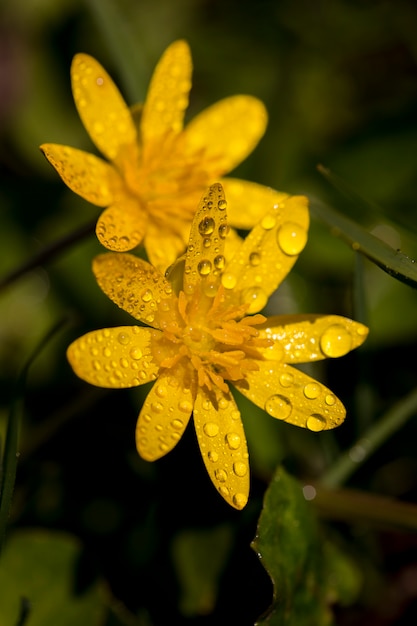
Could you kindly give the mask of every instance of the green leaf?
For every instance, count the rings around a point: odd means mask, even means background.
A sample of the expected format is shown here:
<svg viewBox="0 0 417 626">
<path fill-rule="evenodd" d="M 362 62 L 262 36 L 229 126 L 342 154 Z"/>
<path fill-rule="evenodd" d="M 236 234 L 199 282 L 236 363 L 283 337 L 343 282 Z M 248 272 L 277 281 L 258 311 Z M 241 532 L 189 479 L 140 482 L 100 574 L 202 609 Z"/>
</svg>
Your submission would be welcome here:
<svg viewBox="0 0 417 626">
<path fill-rule="evenodd" d="M 104 607 L 102 594 L 99 583 L 80 594 L 74 593 L 74 569 L 80 554 L 80 546 L 77 540 L 69 534 L 35 530 L 16 531 L 10 536 L 5 546 L 0 565 L 0 590 L 1 624 L 13 626 L 21 622 L 23 600 L 23 608 L 29 613 L 27 621 L 28 626 L 72 626 L 79 624 L 94 626 L 103 623 Z"/>
<path fill-rule="evenodd" d="M 369 232 L 353 221 L 316 199 L 310 201 L 311 212 L 316 215 L 332 229 L 332 234 L 343 239 L 351 246 L 353 250 L 358 251 L 394 278 L 415 288 L 417 287 L 417 265 L 414 260 L 405 255 L 399 251 L 394 249 L 386 243 Z"/>
<path fill-rule="evenodd" d="M 274 587 L 273 602 L 269 609 L 257 622 L 257 626 L 266 624 L 274 626 L 328 626 L 334 623 L 330 604 L 337 601 L 347 603 L 356 597 L 361 581 L 359 572 L 352 561 L 346 557 L 341 551 L 325 539 L 311 506 L 305 499 L 299 482 L 287 474 L 283 469 L 279 467 L 264 497 L 264 507 L 258 522 L 257 535 L 252 545 L 271 578 Z"/>
</svg>

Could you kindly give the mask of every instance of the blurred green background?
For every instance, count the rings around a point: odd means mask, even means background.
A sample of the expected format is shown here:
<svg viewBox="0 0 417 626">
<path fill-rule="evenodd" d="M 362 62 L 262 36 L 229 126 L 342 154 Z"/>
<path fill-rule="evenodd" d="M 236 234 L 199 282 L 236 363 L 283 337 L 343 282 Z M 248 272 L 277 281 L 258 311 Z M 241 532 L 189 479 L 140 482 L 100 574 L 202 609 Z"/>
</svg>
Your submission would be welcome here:
<svg viewBox="0 0 417 626">
<path fill-rule="evenodd" d="M 103 250 L 93 235 L 85 236 L 0 291 L 1 386 L 0 433 L 4 431 L 16 377 L 29 353 L 48 329 L 66 315 L 71 319 L 35 360 L 27 383 L 16 488 L 5 549 L 0 558 L 0 626 L 17 625 L 22 581 L 33 576 L 45 582 L 44 602 L 32 605 L 27 624 L 98 624 L 102 626 L 188 624 L 253 624 L 272 601 L 272 584 L 251 546 L 265 490 L 280 463 L 304 484 L 324 478 L 340 457 L 416 386 L 417 291 L 388 275 L 353 250 L 313 213 L 309 241 L 296 266 L 271 302 L 269 311 L 332 313 L 360 319 L 370 326 L 369 340 L 358 352 L 308 370 L 340 396 L 349 411 L 345 424 L 333 433 L 313 434 L 275 421 L 261 411 L 241 402 L 251 457 L 252 489 L 250 501 L 243 513 L 229 509 L 210 484 L 202 464 L 192 427 L 170 456 L 151 465 L 139 459 L 134 446 L 134 426 L 146 389 L 108 391 L 95 389 L 76 379 L 65 359 L 66 346 L 85 331 L 131 322 L 100 292 L 89 269 L 93 256 Z M 185 38 L 191 46 L 194 68 L 188 119 L 220 98 L 239 93 L 255 95 L 267 104 L 269 128 L 255 151 L 234 174 L 293 193 L 303 193 L 326 202 L 413 260 L 417 255 L 417 7 L 412 0 L 257 1 L 243 0 L 2 0 L 0 12 L 0 280 L 57 240 L 94 221 L 100 211 L 68 190 L 38 150 L 40 143 L 53 142 L 94 150 L 73 105 L 68 72 L 73 54 L 83 51 L 95 56 L 113 77 L 130 105 L 143 100 L 154 68 L 163 51 L 174 39 Z M 371 523 L 352 510 L 346 519 L 326 520 L 323 532 L 338 539 L 364 576 L 357 576 L 354 597 L 333 607 L 335 624 L 410 625 L 417 610 L 417 534 L 405 527 Z M 417 499 L 417 427 L 411 418 L 383 441 L 374 454 L 349 477 L 348 487 L 412 503 Z M 320 163 L 335 175 L 330 181 L 317 171 Z M 332 184 L 339 179 L 350 192 L 346 194 Z M 340 518 L 335 507 L 329 518 Z"/>
</svg>

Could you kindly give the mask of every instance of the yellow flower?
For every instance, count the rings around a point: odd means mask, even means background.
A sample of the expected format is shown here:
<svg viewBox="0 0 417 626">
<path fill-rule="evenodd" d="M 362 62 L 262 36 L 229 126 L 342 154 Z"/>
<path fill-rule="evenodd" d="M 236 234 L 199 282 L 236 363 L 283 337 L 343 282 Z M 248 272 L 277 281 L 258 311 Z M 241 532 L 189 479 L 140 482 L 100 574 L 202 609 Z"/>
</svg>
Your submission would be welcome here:
<svg viewBox="0 0 417 626">
<path fill-rule="evenodd" d="M 255 97 L 240 95 L 226 98 L 207 108 L 184 127 L 184 117 L 191 85 L 192 64 L 190 51 L 186 41 L 179 40 L 169 46 L 155 68 L 144 106 L 129 109 L 111 78 L 95 59 L 85 54 L 76 54 L 71 67 L 72 91 L 79 115 L 94 144 L 107 160 L 71 147 L 54 144 L 43 144 L 41 149 L 68 187 L 88 201 L 105 209 L 98 220 L 96 230 L 100 242 L 111 251 L 129 251 L 143 241 L 151 264 L 164 269 L 184 252 L 195 208 L 206 188 L 233 169 L 251 153 L 264 133 L 268 121 L 264 105 Z M 277 203 L 283 195 L 260 185 L 237 179 L 226 179 L 225 190 L 234 208 L 229 217 L 229 224 L 238 228 L 250 228 L 258 219 L 266 199 L 274 192 Z"/>
<path fill-rule="evenodd" d="M 93 270 L 100 287 L 116 304 L 141 322 L 151 327 L 126 326 L 90 332 L 73 342 L 68 349 L 68 358 L 76 374 L 91 384 L 104 387 L 125 388 L 156 380 L 141 409 L 136 430 L 137 449 L 143 458 L 152 461 L 168 453 L 180 439 L 192 414 L 202 456 L 212 482 L 228 503 L 239 510 L 245 506 L 249 491 L 249 470 L 247 445 L 239 411 L 229 388 L 230 382 L 244 395 L 275 418 L 315 431 L 333 428 L 344 420 L 345 408 L 332 392 L 292 365 L 346 354 L 365 340 L 368 331 L 365 326 L 340 316 L 302 315 L 265 317 L 259 312 L 293 265 L 306 242 L 309 217 L 306 197 L 287 197 L 278 205 L 271 205 L 259 224 L 255 226 L 230 260 L 225 260 L 225 238 L 228 231 L 225 196 L 221 184 L 214 184 L 202 199 L 192 224 L 186 255 L 165 276 L 145 261 L 130 254 L 102 254 L 93 261 Z"/>
</svg>

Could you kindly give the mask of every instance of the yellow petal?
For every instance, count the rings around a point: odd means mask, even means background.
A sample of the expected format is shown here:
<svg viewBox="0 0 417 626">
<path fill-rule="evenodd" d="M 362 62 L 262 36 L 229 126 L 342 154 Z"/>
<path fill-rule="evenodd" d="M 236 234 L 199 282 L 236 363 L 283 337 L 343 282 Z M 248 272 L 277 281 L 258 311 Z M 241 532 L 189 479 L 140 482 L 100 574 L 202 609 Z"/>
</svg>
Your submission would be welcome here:
<svg viewBox="0 0 417 626">
<path fill-rule="evenodd" d="M 238 95 L 223 99 L 206 109 L 194 118 L 186 127 L 185 132 L 187 151 L 194 154 L 200 152 L 207 171 L 214 179 L 232 170 L 246 158 L 254 149 L 265 132 L 267 121 L 267 112 L 262 102 L 252 96 Z"/>
<path fill-rule="evenodd" d="M 188 44 L 184 40 L 179 40 L 170 45 L 163 54 L 154 71 L 142 113 L 141 124 L 142 141 L 146 151 L 146 145 L 153 139 L 169 132 L 179 133 L 183 127 L 184 113 L 188 105 L 188 97 L 191 86 L 192 63 L 190 50 Z"/>
<path fill-rule="evenodd" d="M 166 269 L 174 263 L 180 255 L 184 253 L 186 242 L 186 236 L 178 233 L 163 229 L 150 222 L 144 241 L 145 247 L 150 263 L 159 269 L 164 273 Z M 187 230 L 189 235 L 189 224 Z"/>
<path fill-rule="evenodd" d="M 92 331 L 74 341 L 68 348 L 67 357 L 76 375 L 89 383 L 100 387 L 111 388 L 125 388 L 134 387 L 156 379 L 158 368 L 153 361 L 150 349 L 151 332 L 147 329 L 135 326 L 125 326 Z"/>
<path fill-rule="evenodd" d="M 137 319 L 155 328 L 159 328 L 158 313 L 158 307 L 166 314 L 168 310 L 172 308 L 172 316 L 175 320 L 176 298 L 169 283 L 159 271 L 143 260 L 130 254 L 117 253 L 107 253 L 96 257 L 93 261 L 93 271 L 100 287 L 107 296 L 121 308 Z"/>
<path fill-rule="evenodd" d="M 118 89 L 103 67 L 92 57 L 86 54 L 77 54 L 74 58 L 71 67 L 72 90 L 76 106 L 80 117 L 93 142 L 103 155 L 112 161 L 116 161 L 121 149 L 128 145 L 133 146 L 137 145 L 137 132 L 130 111 Z"/>
<path fill-rule="evenodd" d="M 368 328 L 362 324 L 341 316 L 331 315 L 327 316 L 317 315 L 290 315 L 286 316 L 275 316 L 268 318 L 266 322 L 258 327 L 260 337 L 265 337 L 275 342 L 271 347 L 258 349 L 267 360 L 275 360 L 287 363 L 298 363 L 311 362 L 327 358 L 341 357 L 362 344 L 368 335 Z"/>
<path fill-rule="evenodd" d="M 66 185 L 74 192 L 93 204 L 104 207 L 110 205 L 123 187 L 123 181 L 114 167 L 102 159 L 92 154 L 71 147 L 55 144 L 44 144 L 39 147 L 47 159 L 56 170 Z"/>
<path fill-rule="evenodd" d="M 145 235 L 148 222 L 148 216 L 141 207 L 139 202 L 125 197 L 112 205 L 101 214 L 96 225 L 96 234 L 101 244 L 112 251 L 119 252 L 123 252 L 131 250 L 141 243 Z"/>
<path fill-rule="evenodd" d="M 287 193 L 277 191 L 271 188 L 252 182 L 227 177 L 221 180 L 225 193 L 228 204 L 228 218 L 230 225 L 236 228 L 249 229 L 259 222 L 264 215 L 275 206 L 289 197 Z"/>
<path fill-rule="evenodd" d="M 188 295 L 193 293 L 197 285 L 203 284 L 203 291 L 212 290 L 214 295 L 215 287 L 219 284 L 221 272 L 224 267 L 225 260 L 224 255 L 224 243 L 228 231 L 225 198 L 222 186 L 218 182 L 209 188 L 200 201 L 198 209 L 194 217 L 191 227 L 189 242 L 186 254 L 184 277 L 184 292 Z"/>
<path fill-rule="evenodd" d="M 226 394 L 216 387 L 210 393 L 203 387 L 199 387 L 194 408 L 194 422 L 201 453 L 208 473 L 215 487 L 227 502 L 232 506 L 241 510 L 247 503 L 249 493 L 250 473 L 246 439 L 240 414 L 233 397 L 230 393 Z"/>
<path fill-rule="evenodd" d="M 236 255 L 227 263 L 222 278 L 223 286 L 228 290 L 233 290 L 231 295 L 234 299 L 238 290 L 240 294 L 240 302 L 249 304 L 248 313 L 256 313 L 263 309 L 271 295 L 286 276 L 296 261 L 307 240 L 307 232 L 309 223 L 308 202 L 305 196 L 292 196 L 270 209 L 248 235 Z"/>
<path fill-rule="evenodd" d="M 247 373 L 246 379 L 234 383 L 237 389 L 250 400 L 273 417 L 294 425 L 317 432 L 334 428 L 340 425 L 344 420 L 346 411 L 342 403 L 329 389 L 306 374 L 290 366 L 278 362 L 266 361 L 258 361 L 259 370 Z"/>
<path fill-rule="evenodd" d="M 187 379 L 183 366 L 179 363 L 176 368 L 162 373 L 147 396 L 140 413 L 136 429 L 136 441 L 137 449 L 142 458 L 149 461 L 153 461 L 163 456 L 173 449 L 182 436 L 189 421 L 193 408 L 196 392 L 196 381 L 190 385 L 183 382 Z"/>
</svg>

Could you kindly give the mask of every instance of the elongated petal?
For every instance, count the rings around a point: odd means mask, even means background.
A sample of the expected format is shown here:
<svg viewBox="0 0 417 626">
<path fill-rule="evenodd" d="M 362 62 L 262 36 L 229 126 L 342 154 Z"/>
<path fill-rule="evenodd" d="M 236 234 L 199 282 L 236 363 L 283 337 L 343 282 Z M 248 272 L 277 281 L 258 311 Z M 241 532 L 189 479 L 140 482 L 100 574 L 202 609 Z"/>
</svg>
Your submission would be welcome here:
<svg viewBox="0 0 417 626">
<path fill-rule="evenodd" d="M 172 287 L 160 272 L 145 261 L 130 254 L 118 254 L 108 253 L 95 257 L 93 264 L 93 272 L 101 289 L 112 301 L 135 318 L 155 328 L 159 328 L 158 313 L 158 308 L 163 309 L 165 313 L 171 308 L 173 309 L 172 316 L 175 320 L 176 298 L 173 294 Z"/>
<path fill-rule="evenodd" d="M 229 504 L 237 509 L 241 509 L 245 506 L 248 499 L 250 478 L 249 464 L 246 439 L 240 414 L 233 397 L 230 393 L 226 394 L 216 387 L 210 393 L 201 386 L 198 390 L 194 408 L 194 422 L 201 453 L 210 478 L 218 491 Z"/>
<path fill-rule="evenodd" d="M 220 278 L 220 273 L 224 266 L 224 242 L 228 231 L 226 211 L 226 203 L 222 186 L 217 183 L 210 187 L 200 201 L 198 209 L 194 217 L 191 227 L 189 242 L 186 254 L 184 277 L 184 291 L 187 295 L 193 293 L 197 285 L 204 284 L 202 291 L 206 292 L 210 288 L 214 290 L 215 286 L 219 284 Z"/>
<path fill-rule="evenodd" d="M 55 144 L 44 144 L 39 147 L 47 159 L 56 170 L 67 186 L 74 192 L 93 204 L 103 207 L 110 205 L 114 200 L 115 196 L 119 195 L 123 186 L 123 181 L 114 167 L 102 159 L 92 154 L 71 147 Z"/>
<path fill-rule="evenodd" d="M 75 55 L 71 67 L 71 77 L 74 100 L 81 119 L 92 140 L 101 153 L 112 161 L 116 160 L 121 148 L 127 145 L 137 145 L 137 132 L 130 111 L 118 89 L 104 68 L 92 57 L 86 54 L 82 53 Z"/>
<path fill-rule="evenodd" d="M 153 361 L 150 349 L 151 330 L 135 326 L 124 326 L 92 331 L 77 339 L 68 347 L 67 356 L 70 364 L 77 376 L 89 383 L 100 387 L 111 388 L 125 388 L 134 387 L 156 379 L 158 368 Z"/>
<path fill-rule="evenodd" d="M 327 358 L 341 357 L 362 344 L 368 335 L 368 328 L 362 324 L 342 316 L 330 315 L 289 315 L 269 317 L 265 323 L 257 327 L 261 337 L 265 337 L 274 341 L 273 345 L 268 348 L 259 348 L 265 359 L 280 361 L 286 363 L 298 363 L 311 362 Z"/>
<path fill-rule="evenodd" d="M 142 113 L 141 124 L 142 141 L 146 150 L 146 145 L 155 138 L 160 137 L 170 132 L 179 133 L 183 127 L 184 113 L 188 105 L 188 97 L 191 86 L 192 63 L 190 50 L 188 44 L 184 40 L 179 40 L 170 45 L 163 54 L 154 71 Z"/>
<path fill-rule="evenodd" d="M 221 180 L 225 193 L 228 204 L 228 218 L 230 225 L 236 228 L 249 229 L 259 222 L 264 215 L 274 207 L 289 197 L 287 193 L 277 191 L 271 188 L 252 182 L 226 177 Z"/>
<path fill-rule="evenodd" d="M 98 220 L 96 227 L 96 234 L 101 244 L 107 248 L 115 252 L 123 252 L 131 250 L 141 243 L 145 235 L 148 222 L 148 217 L 138 201 L 125 197 L 112 205 L 102 213 Z"/>
<path fill-rule="evenodd" d="M 346 411 L 342 403 L 329 389 L 306 374 L 290 366 L 278 362 L 266 361 L 258 362 L 259 370 L 247 373 L 246 380 L 238 381 L 234 383 L 237 389 L 255 404 L 264 410 L 273 417 L 294 425 L 317 432 L 334 428 L 340 425 L 344 420 Z"/>
<path fill-rule="evenodd" d="M 150 222 L 144 241 L 145 247 L 150 263 L 159 269 L 164 273 L 166 269 L 174 263 L 180 255 L 184 253 L 187 239 L 184 231 L 187 230 L 187 237 L 189 233 L 189 223 L 187 229 L 183 228 L 184 234 L 163 230 Z"/>
<path fill-rule="evenodd" d="M 223 287 L 232 291 L 231 295 L 235 297 L 236 292 L 240 291 L 240 302 L 248 304 L 248 313 L 255 313 L 264 308 L 270 296 L 284 279 L 296 261 L 307 240 L 307 231 L 309 223 L 309 217 L 307 199 L 303 196 L 292 196 L 270 209 L 248 235 L 236 255 L 226 265 L 222 278 Z"/>
<path fill-rule="evenodd" d="M 178 364 L 175 369 L 162 372 L 157 381 L 147 396 L 140 413 L 136 429 L 136 443 L 139 454 L 146 460 L 153 461 L 163 456 L 173 449 L 182 436 L 189 421 L 193 408 L 196 392 L 196 384 L 195 380 L 190 383 L 187 373 L 182 365 Z"/>
<path fill-rule="evenodd" d="M 201 158 L 205 161 L 207 171 L 214 179 L 232 170 L 246 158 L 254 149 L 265 131 L 267 123 L 267 112 L 262 102 L 252 96 L 238 95 L 223 99 L 207 108 L 193 119 L 185 129 L 187 149 L 190 153 L 201 153 Z"/>
</svg>

